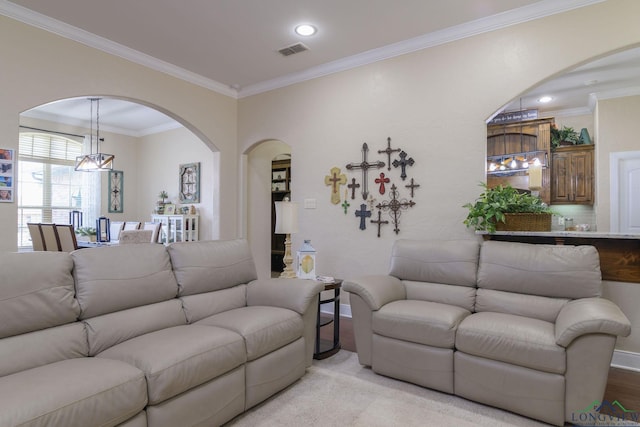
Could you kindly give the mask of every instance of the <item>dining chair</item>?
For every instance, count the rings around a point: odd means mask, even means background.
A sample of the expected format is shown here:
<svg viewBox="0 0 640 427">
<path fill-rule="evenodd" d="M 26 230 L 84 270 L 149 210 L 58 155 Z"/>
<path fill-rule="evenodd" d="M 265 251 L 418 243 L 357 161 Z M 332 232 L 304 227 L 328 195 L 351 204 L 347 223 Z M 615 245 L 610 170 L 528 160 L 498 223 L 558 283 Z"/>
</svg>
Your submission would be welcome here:
<svg viewBox="0 0 640 427">
<path fill-rule="evenodd" d="M 121 221 L 114 221 L 110 222 L 110 241 L 113 242 L 117 242 L 119 239 L 120 234 L 124 227 L 125 223 Z"/>
<path fill-rule="evenodd" d="M 51 223 L 45 224 L 40 224 L 41 231 L 43 236 L 45 251 L 61 251 L 59 238 L 56 231 L 55 224 Z"/>
<path fill-rule="evenodd" d="M 27 223 L 28 229 L 29 230 L 34 251 L 45 251 L 46 249 L 44 243 L 44 238 L 42 234 L 41 228 L 39 223 Z"/>
<path fill-rule="evenodd" d="M 152 243 L 153 230 L 142 230 L 123 230 L 120 235 L 119 243 L 120 245 L 127 244 Z"/>
<path fill-rule="evenodd" d="M 152 230 L 151 242 L 156 243 L 158 240 L 160 229 L 160 228 L 162 224 L 158 222 L 145 222 L 143 228 L 143 230 Z"/>
<path fill-rule="evenodd" d="M 123 230 L 136 230 L 140 229 L 141 223 L 142 222 L 136 222 L 129 221 L 125 222 Z"/>
<path fill-rule="evenodd" d="M 61 251 L 66 252 L 70 252 L 78 249 L 78 245 L 73 224 L 56 224 L 55 229 L 58 236 L 58 240 L 60 244 Z"/>
</svg>

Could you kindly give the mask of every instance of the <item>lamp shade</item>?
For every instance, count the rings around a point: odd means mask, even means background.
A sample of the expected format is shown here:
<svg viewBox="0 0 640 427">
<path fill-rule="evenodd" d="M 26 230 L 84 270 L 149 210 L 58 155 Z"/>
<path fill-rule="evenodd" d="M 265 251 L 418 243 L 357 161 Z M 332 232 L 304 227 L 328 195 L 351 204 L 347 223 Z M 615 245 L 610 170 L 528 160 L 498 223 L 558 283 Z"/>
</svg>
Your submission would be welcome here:
<svg viewBox="0 0 640 427">
<path fill-rule="evenodd" d="M 275 202 L 276 219 L 275 230 L 275 234 L 292 234 L 298 232 L 298 215 L 297 210 L 298 206 L 296 202 L 291 202 L 285 199 L 284 201 L 279 202 Z"/>
</svg>

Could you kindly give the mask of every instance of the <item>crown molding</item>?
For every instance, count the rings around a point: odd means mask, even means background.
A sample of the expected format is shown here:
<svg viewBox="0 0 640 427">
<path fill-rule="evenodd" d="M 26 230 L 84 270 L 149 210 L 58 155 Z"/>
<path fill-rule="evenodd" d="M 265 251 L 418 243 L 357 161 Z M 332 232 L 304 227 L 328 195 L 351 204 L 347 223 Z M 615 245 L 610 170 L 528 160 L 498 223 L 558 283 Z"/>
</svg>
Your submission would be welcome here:
<svg viewBox="0 0 640 427">
<path fill-rule="evenodd" d="M 473 36 L 579 8 L 603 2 L 607 0 L 544 0 L 534 4 L 434 32 L 365 52 L 295 73 L 290 74 L 241 88 L 238 94 L 239 98 L 255 95 L 264 92 L 335 73 L 436 46 Z"/>
<path fill-rule="evenodd" d="M 144 66 L 230 97 L 237 98 L 237 90 L 221 83 L 207 78 L 174 65 L 107 39 L 36 12 L 5 0 L 0 0 L 0 14 L 32 26 L 55 34 L 60 36 Z"/>
<path fill-rule="evenodd" d="M 420 50 L 537 19 L 602 2 L 607 0 L 545 0 L 523 7 L 434 32 L 318 66 L 297 73 L 293 73 L 245 87 L 239 90 L 140 52 L 78 28 L 38 13 L 5 0 L 0 0 L 0 14 L 30 25 L 103 51 L 194 84 L 234 98 L 245 97 L 276 89 L 290 85 L 380 61 Z"/>
</svg>

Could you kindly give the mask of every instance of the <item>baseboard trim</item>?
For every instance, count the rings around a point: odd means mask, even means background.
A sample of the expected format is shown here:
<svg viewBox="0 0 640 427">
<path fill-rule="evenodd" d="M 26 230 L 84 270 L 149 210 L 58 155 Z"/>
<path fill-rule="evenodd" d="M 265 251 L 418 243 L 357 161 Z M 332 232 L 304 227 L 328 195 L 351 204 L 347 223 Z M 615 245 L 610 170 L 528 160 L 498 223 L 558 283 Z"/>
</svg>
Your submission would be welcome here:
<svg viewBox="0 0 640 427">
<path fill-rule="evenodd" d="M 611 362 L 611 367 L 640 372 L 640 353 L 631 352 L 622 350 L 615 350 Z M 340 304 L 340 313 L 341 317 L 352 318 L 351 307 L 349 304 Z M 333 304 L 324 304 L 321 308 L 322 313 L 333 315 Z"/>
</svg>

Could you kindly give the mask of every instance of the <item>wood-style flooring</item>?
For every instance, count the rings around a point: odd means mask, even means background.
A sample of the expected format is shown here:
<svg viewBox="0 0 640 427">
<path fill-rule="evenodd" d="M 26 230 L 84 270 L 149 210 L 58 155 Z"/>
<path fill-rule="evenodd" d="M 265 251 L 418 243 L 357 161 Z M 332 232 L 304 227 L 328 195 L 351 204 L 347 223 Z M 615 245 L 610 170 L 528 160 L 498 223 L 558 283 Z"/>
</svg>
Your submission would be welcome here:
<svg viewBox="0 0 640 427">
<path fill-rule="evenodd" d="M 617 368 L 610 368 L 609 373 L 607 387 L 605 391 L 604 400 L 611 402 L 618 401 L 628 410 L 640 412 L 640 372 L 631 371 Z M 340 317 L 340 336 L 341 348 L 348 351 L 355 352 L 356 350 L 353 328 L 352 319 L 345 317 Z M 333 326 L 321 327 L 321 338 L 329 340 L 332 340 Z"/>
</svg>

